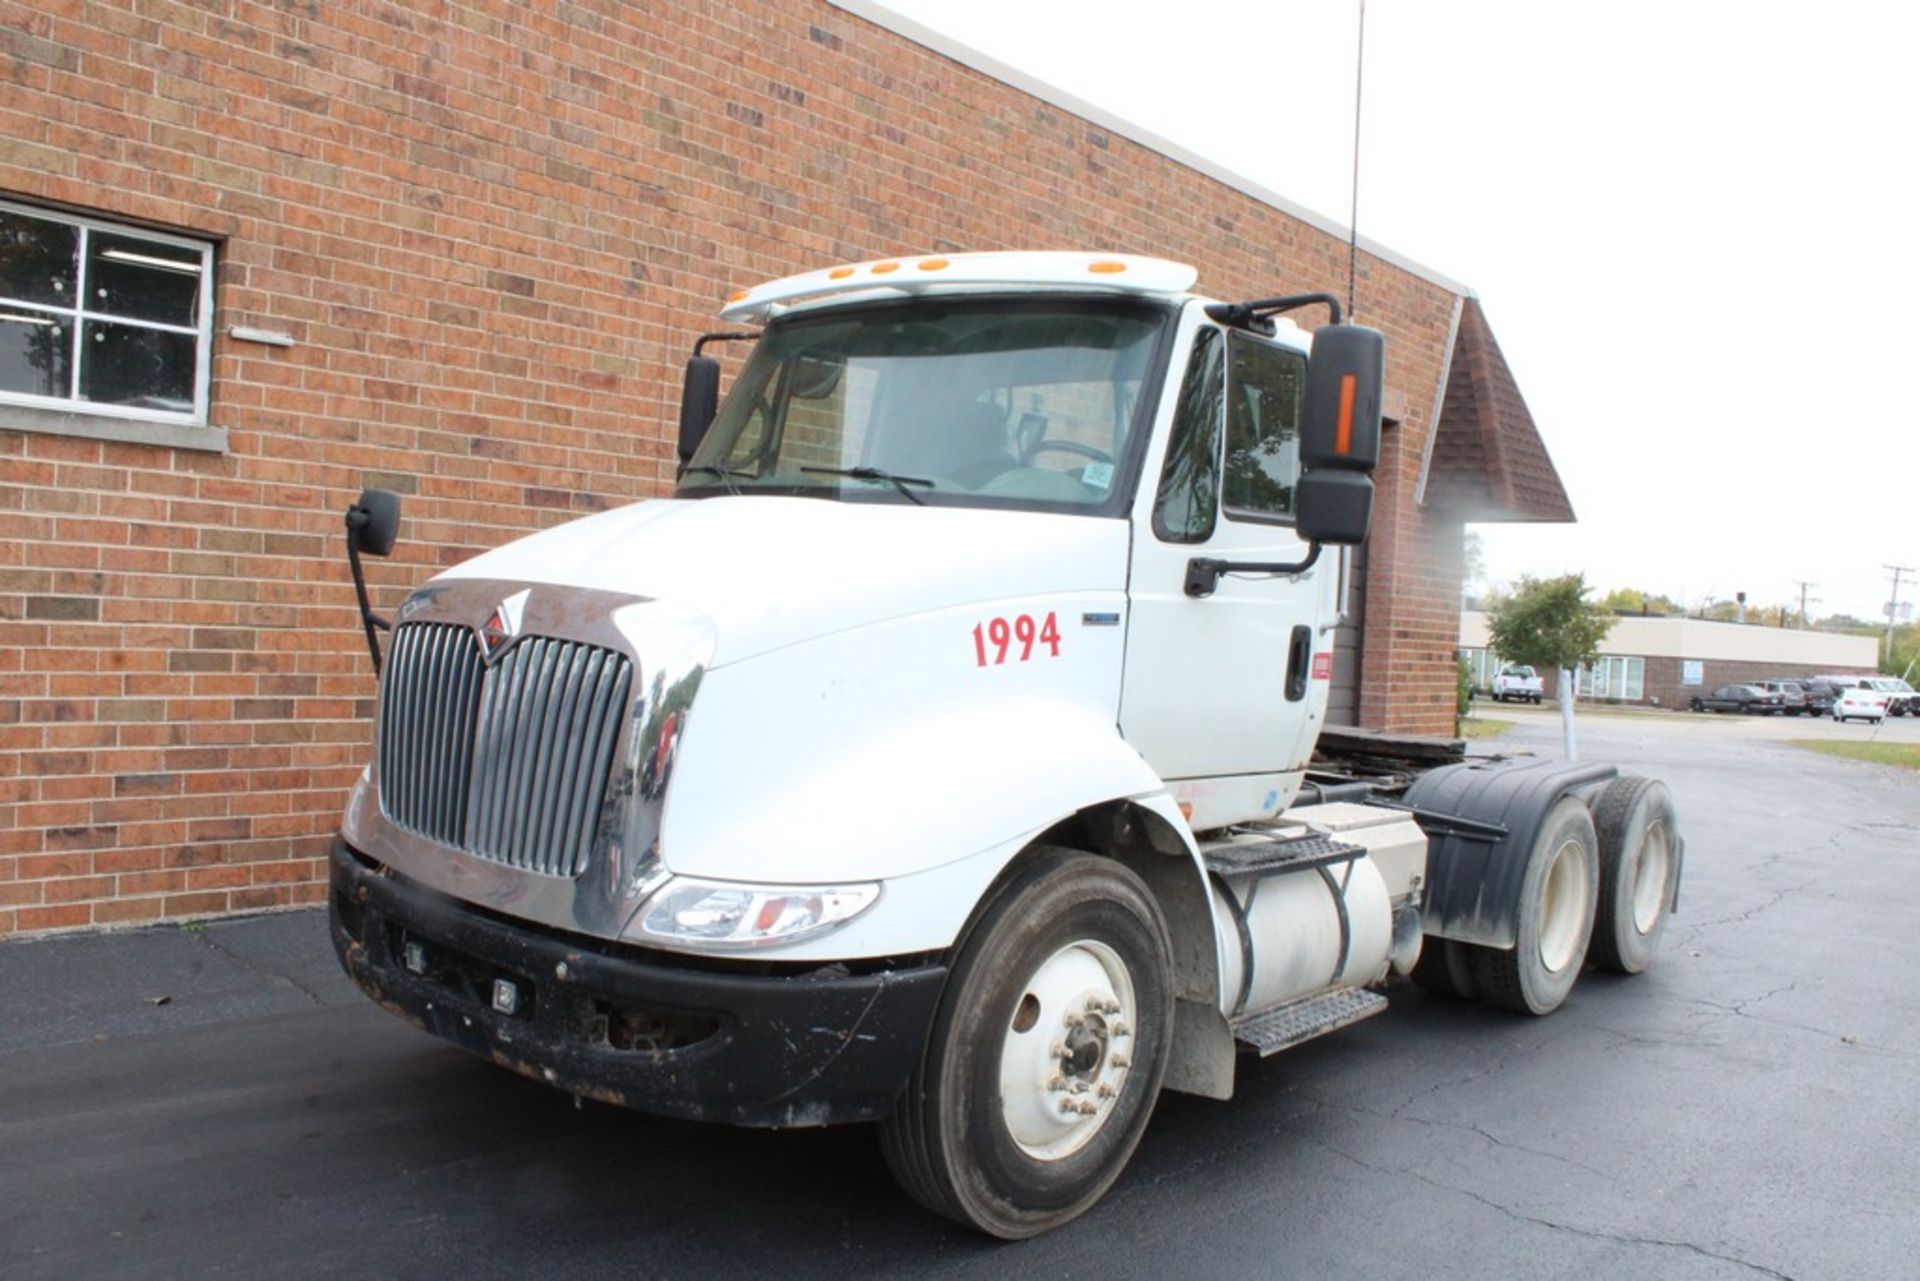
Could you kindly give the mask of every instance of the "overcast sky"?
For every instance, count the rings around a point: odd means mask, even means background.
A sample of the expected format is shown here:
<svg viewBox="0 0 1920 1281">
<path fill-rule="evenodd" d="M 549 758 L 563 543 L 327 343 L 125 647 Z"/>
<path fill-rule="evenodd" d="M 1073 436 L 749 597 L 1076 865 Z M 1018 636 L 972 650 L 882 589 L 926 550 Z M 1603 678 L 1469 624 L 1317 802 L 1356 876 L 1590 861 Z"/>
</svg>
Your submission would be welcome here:
<svg viewBox="0 0 1920 1281">
<path fill-rule="evenodd" d="M 1575 505 L 1577 525 L 1483 526 L 1490 580 L 1581 570 L 1600 588 L 1635 586 L 1693 603 L 1746 591 L 1752 604 L 1798 601 L 1797 579 L 1812 581 L 1810 612 L 1879 619 L 1890 590 L 1884 563 L 1920 567 L 1920 427 L 1911 318 L 1919 307 L 1920 5 L 1618 2 L 1589 6 L 1474 0 L 1369 0 L 1358 222 L 1363 234 L 1477 291 Z M 884 0 L 896 11 L 1194 151 L 1344 224 L 1349 214 L 1356 0 Z M 1246 281 L 1250 292 L 1278 292 L 1305 282 Z M 1910 574 L 1901 600 L 1920 597 Z"/>
</svg>

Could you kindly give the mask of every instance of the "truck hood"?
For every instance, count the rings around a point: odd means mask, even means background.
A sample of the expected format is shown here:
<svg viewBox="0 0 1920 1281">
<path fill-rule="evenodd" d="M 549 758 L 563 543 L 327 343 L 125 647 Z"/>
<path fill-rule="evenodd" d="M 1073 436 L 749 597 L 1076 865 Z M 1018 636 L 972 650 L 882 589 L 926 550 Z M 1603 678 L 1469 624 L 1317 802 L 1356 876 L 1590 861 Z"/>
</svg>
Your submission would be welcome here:
<svg viewBox="0 0 1920 1281">
<path fill-rule="evenodd" d="M 755 495 L 694 500 L 654 500 L 600 514 L 515 541 L 445 572 L 439 580 L 479 578 L 591 588 L 671 602 L 698 610 L 713 621 L 717 639 L 710 665 L 718 667 L 824 635 L 969 603 L 1124 588 L 1129 534 L 1124 520 L 1089 516 Z"/>
</svg>

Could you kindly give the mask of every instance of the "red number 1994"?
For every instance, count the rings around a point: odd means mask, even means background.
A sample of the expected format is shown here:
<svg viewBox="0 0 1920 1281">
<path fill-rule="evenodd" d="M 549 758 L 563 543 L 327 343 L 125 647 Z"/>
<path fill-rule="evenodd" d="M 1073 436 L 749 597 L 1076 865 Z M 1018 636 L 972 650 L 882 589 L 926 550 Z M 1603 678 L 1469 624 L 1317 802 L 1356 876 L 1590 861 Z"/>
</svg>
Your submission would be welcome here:
<svg viewBox="0 0 1920 1281">
<path fill-rule="evenodd" d="M 1043 621 L 1036 623 L 1034 616 L 1023 614 L 1011 620 L 997 617 L 973 629 L 977 666 L 989 666 L 989 652 L 993 666 L 1004 664 L 1018 645 L 1017 661 L 1024 662 L 1033 658 L 1036 645 L 1047 647 L 1047 657 L 1058 658 L 1061 639 L 1055 613 L 1049 612 Z"/>
</svg>

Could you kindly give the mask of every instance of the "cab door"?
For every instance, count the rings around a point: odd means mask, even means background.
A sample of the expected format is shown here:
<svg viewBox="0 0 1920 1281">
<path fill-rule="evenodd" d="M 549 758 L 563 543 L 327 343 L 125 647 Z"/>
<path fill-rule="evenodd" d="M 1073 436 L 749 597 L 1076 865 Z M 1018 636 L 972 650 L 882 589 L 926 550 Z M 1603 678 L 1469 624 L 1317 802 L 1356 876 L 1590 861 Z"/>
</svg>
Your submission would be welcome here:
<svg viewBox="0 0 1920 1281">
<path fill-rule="evenodd" d="M 1309 551 L 1293 529 L 1293 505 L 1299 473 L 1299 425 L 1307 362 L 1303 347 L 1202 321 L 1194 330 L 1159 458 L 1150 461 L 1136 510 L 1121 726 L 1125 736 L 1168 783 L 1198 831 L 1274 814 L 1290 801 L 1325 711 L 1331 640 L 1317 629 L 1339 564 L 1337 555 L 1298 575 L 1224 575 L 1211 595 L 1197 598 L 1185 594 L 1188 562 L 1196 556 L 1248 562 L 1298 563 Z"/>
</svg>

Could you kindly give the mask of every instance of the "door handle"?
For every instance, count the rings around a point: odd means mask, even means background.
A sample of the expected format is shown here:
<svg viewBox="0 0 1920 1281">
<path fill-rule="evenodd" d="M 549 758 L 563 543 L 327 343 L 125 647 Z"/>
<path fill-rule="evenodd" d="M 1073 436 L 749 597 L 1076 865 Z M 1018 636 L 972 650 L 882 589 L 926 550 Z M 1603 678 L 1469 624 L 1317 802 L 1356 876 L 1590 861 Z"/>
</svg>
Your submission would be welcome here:
<svg viewBox="0 0 1920 1281">
<path fill-rule="evenodd" d="M 1301 701 L 1306 694 L 1312 651 L 1312 641 L 1313 633 L 1311 627 L 1301 624 L 1292 629 L 1288 649 L 1288 660 L 1285 691 L 1287 701 Z"/>
</svg>

